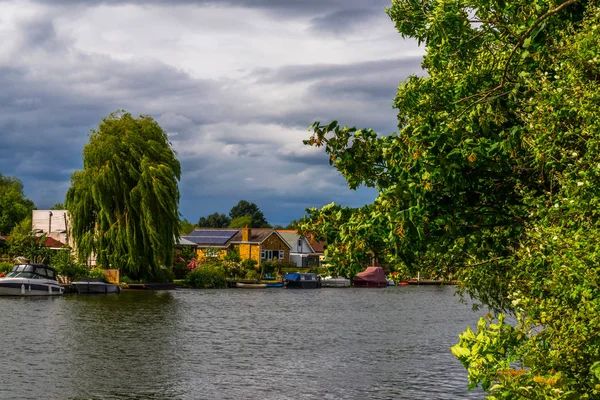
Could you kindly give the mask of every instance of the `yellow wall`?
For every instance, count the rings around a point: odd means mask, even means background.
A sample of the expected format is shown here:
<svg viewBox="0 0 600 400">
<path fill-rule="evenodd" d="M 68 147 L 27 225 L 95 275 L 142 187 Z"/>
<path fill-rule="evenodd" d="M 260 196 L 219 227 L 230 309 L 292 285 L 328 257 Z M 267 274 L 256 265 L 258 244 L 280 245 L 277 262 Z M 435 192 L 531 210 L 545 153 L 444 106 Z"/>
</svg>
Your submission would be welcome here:
<svg viewBox="0 0 600 400">
<path fill-rule="evenodd" d="M 261 262 L 261 246 L 257 244 L 243 243 L 234 246 L 238 248 L 240 256 L 242 260 L 249 259 L 256 260 L 259 266 Z M 273 233 L 268 239 L 263 242 L 262 246 L 262 250 L 284 250 L 284 257 L 281 261 L 289 262 L 289 248 L 281 238 Z"/>
<path fill-rule="evenodd" d="M 281 238 L 275 234 L 273 234 L 265 240 L 262 245 L 262 250 L 284 250 L 284 258 L 278 261 L 289 262 L 289 248 Z M 260 259 L 260 250 L 258 256 Z"/>
<path fill-rule="evenodd" d="M 205 259 L 206 257 L 205 251 L 208 250 L 205 248 L 197 248 L 197 257 L 200 261 L 200 259 Z M 218 249 L 217 254 L 218 254 L 218 258 L 222 259 L 227 253 L 227 250 L 225 249 Z"/>
</svg>

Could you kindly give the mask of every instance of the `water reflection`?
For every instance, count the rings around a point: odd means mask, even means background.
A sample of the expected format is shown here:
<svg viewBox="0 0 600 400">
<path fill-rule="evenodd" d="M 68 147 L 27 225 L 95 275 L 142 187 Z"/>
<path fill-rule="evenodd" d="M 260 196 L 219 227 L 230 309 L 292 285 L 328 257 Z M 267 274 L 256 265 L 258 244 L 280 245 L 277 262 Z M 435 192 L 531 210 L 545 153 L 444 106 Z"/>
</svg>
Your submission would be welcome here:
<svg viewBox="0 0 600 400">
<path fill-rule="evenodd" d="M 287 290 L 283 289 L 150 292 L 128 292 L 112 296 L 71 295 L 60 298 L 0 298 L 0 334 L 4 339 L 4 356 L 0 361 L 0 398 L 194 399 L 199 398 L 222 399 L 258 398 L 273 399 L 324 399 L 435 398 L 439 399 L 482 398 L 481 392 L 466 392 L 466 372 L 448 351 L 457 341 L 457 335 L 468 325 L 474 325 L 477 319 L 468 306 L 458 303 L 451 287 L 399 287 L 375 290 L 359 289 Z"/>
</svg>

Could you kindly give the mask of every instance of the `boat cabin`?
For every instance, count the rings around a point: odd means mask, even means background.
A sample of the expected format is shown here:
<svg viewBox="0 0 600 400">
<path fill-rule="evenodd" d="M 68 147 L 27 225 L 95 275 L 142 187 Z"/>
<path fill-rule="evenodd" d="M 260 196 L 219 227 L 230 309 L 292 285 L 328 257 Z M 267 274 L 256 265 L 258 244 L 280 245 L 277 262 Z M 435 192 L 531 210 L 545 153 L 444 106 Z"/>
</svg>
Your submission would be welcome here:
<svg viewBox="0 0 600 400">
<path fill-rule="evenodd" d="M 321 286 L 321 281 L 319 276 L 314 273 L 287 273 L 284 278 L 284 286 L 288 287 L 307 288 L 316 288 Z"/>
<path fill-rule="evenodd" d="M 47 279 L 56 280 L 56 271 L 53 269 L 44 265 L 38 264 L 21 264 L 19 265 L 15 265 L 11 271 L 7 274 L 6 278 L 15 278 L 38 279 Z"/>
</svg>

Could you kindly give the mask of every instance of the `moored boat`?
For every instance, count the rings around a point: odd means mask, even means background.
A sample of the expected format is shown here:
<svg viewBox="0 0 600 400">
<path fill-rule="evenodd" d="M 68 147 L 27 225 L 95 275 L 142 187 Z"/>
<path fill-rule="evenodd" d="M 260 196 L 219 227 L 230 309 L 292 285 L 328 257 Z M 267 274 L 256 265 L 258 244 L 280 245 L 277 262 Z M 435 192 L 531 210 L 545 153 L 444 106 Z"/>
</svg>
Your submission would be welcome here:
<svg viewBox="0 0 600 400">
<path fill-rule="evenodd" d="M 114 293 L 116 294 L 121 293 L 121 288 L 119 285 L 111 283 L 101 278 L 83 278 L 70 284 L 75 292 L 79 293 L 94 294 L 105 294 Z"/>
<path fill-rule="evenodd" d="M 369 287 L 380 288 L 388 286 L 388 282 L 385 274 L 382 267 L 371 266 L 364 271 L 357 274 L 354 278 L 354 287 Z"/>
<path fill-rule="evenodd" d="M 58 283 L 56 271 L 52 268 L 41 264 L 16 264 L 13 268 L 6 276 L 0 279 L 0 295 L 9 296 L 43 296 L 62 295 L 64 290 L 62 286 Z"/>
<path fill-rule="evenodd" d="M 289 288 L 317 288 L 321 287 L 321 279 L 317 274 L 313 273 L 287 273 L 284 278 L 283 286 Z"/>
<path fill-rule="evenodd" d="M 322 287 L 350 287 L 350 279 L 340 277 L 334 278 L 330 276 L 329 276 L 322 278 L 321 283 Z"/>
<path fill-rule="evenodd" d="M 260 289 L 267 288 L 267 284 L 261 283 L 245 283 L 237 282 L 236 284 L 236 288 L 255 289 Z"/>
</svg>

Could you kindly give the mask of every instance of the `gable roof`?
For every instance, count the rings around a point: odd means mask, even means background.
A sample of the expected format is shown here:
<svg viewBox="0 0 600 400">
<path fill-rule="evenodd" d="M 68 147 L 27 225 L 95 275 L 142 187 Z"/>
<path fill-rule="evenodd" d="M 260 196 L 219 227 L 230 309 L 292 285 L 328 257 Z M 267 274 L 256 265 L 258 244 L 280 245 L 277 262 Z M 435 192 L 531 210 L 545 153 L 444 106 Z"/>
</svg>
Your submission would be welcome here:
<svg viewBox="0 0 600 400">
<path fill-rule="evenodd" d="M 176 242 L 176 245 L 183 246 L 196 246 L 196 243 L 193 242 L 189 240 L 184 237 L 180 237 L 178 245 Z"/>
<path fill-rule="evenodd" d="M 233 243 L 250 243 L 261 244 L 269 237 L 273 234 L 277 235 L 281 239 L 283 243 L 291 249 L 292 247 L 275 229 L 269 228 L 250 228 L 250 236 L 247 242 L 242 241 L 242 230 L 235 234 L 231 241 Z"/>
<path fill-rule="evenodd" d="M 66 246 L 65 244 L 51 237 L 47 237 L 44 243 L 45 248 L 46 247 L 49 247 L 54 249 L 58 249 L 62 248 Z"/>
<path fill-rule="evenodd" d="M 288 244 L 292 248 L 294 248 L 296 244 L 298 239 L 303 238 L 305 243 L 307 243 L 311 252 L 315 252 L 308 240 L 303 236 L 297 233 L 296 231 L 292 230 L 277 230 L 277 232 Z"/>
<path fill-rule="evenodd" d="M 239 233 L 239 229 L 227 229 L 205 228 L 197 228 L 188 235 L 182 236 L 181 238 L 191 242 L 200 247 L 222 247 L 228 245 L 234 236 Z"/>
</svg>

